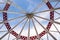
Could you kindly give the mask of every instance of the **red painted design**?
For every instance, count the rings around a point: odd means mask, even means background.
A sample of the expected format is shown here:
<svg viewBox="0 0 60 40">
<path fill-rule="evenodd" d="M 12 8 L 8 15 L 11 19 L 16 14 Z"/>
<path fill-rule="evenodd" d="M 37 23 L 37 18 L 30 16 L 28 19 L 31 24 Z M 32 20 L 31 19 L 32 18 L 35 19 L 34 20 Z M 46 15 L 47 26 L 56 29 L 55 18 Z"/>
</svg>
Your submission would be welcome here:
<svg viewBox="0 0 60 40">
<path fill-rule="evenodd" d="M 8 20 L 7 15 L 8 17 L 7 13 L 3 12 L 3 20 L 7 22 L 4 22 L 5 25 L 8 30 L 8 32 L 11 28 L 11 27 L 8 21 L 5 20 Z M 3 10 L 7 11 L 9 9 L 10 5 L 11 4 L 6 3 L 6 4 Z M 51 11 L 50 14 L 50 20 L 54 20 L 54 11 Z M 10 33 L 13 35 L 14 35 L 17 39 L 18 35 L 13 29 Z M 46 34 L 47 32 L 45 30 L 39 34 L 39 36 L 40 38 Z M 52 4 L 51 6 L 50 2 L 47 2 L 46 5 L 47 5 L 49 9 L 53 9 Z M 49 22 L 46 28 L 47 29 L 49 30 L 51 27 L 52 24 L 53 23 Z M 27 40 L 27 37 L 23 36 L 21 36 L 18 38 L 25 40 Z M 33 40 L 37 39 L 37 36 L 34 36 L 30 37 L 30 40 Z"/>
</svg>

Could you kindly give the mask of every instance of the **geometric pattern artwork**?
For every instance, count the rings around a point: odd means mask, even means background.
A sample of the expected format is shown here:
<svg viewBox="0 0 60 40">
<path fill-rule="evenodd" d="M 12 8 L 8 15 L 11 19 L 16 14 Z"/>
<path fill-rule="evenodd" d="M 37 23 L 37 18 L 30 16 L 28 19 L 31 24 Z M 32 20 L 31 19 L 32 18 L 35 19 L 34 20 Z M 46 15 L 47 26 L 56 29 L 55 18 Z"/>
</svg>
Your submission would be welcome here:
<svg viewBox="0 0 60 40">
<path fill-rule="evenodd" d="M 0 35 L 0 40 L 60 40 L 60 15 L 59 11 L 60 13 L 59 9 L 60 11 L 60 5 L 59 7 L 60 3 L 60 2 L 56 1 L 55 2 L 51 2 L 46 0 L 40 1 L 42 0 L 1 0 L 0 5 L 0 33 L 1 37 Z"/>
</svg>

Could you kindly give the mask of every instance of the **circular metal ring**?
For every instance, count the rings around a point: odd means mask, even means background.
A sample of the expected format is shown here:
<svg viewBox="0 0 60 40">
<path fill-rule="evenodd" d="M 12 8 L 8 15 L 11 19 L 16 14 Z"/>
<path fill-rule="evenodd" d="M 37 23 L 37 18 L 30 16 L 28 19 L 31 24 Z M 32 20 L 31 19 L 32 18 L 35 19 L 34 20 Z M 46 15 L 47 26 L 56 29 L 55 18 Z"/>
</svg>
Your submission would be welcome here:
<svg viewBox="0 0 60 40">
<path fill-rule="evenodd" d="M 5 25 L 8 30 L 8 32 L 11 28 L 11 27 L 8 21 L 5 20 L 8 20 L 7 13 L 3 12 L 3 20 L 7 22 L 4 22 Z M 6 4 L 3 10 L 6 11 L 9 9 L 10 5 L 11 4 L 6 3 Z M 54 20 L 54 11 L 51 11 L 50 14 L 50 20 Z M 18 35 L 13 29 L 10 33 L 16 37 L 17 39 Z M 40 38 L 46 34 L 47 32 L 45 30 L 39 34 L 39 36 Z M 49 9 L 53 9 L 52 4 L 51 6 L 50 2 L 47 2 L 46 5 L 47 5 Z M 46 28 L 47 29 L 49 30 L 51 27 L 52 23 L 50 22 L 49 22 Z M 26 39 L 29 37 L 21 36 L 19 38 L 24 40 L 28 40 Z M 37 39 L 37 36 L 31 36 L 30 39 L 32 40 Z"/>
</svg>

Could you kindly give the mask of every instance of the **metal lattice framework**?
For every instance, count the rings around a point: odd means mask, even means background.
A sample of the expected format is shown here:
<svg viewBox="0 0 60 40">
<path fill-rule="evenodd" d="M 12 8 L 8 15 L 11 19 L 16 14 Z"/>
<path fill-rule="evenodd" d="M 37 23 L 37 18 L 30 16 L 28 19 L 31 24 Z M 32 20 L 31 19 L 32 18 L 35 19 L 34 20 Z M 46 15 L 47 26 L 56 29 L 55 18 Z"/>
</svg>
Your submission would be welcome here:
<svg viewBox="0 0 60 40">
<path fill-rule="evenodd" d="M 55 19 L 54 16 L 55 12 L 54 14 L 55 11 L 59 16 L 60 14 L 60 13 L 59 13 L 56 11 L 54 10 L 59 10 L 60 8 L 60 7 L 56 8 L 55 9 L 49 1 L 45 1 L 45 3 L 49 9 L 50 10 L 39 11 L 41 12 L 35 12 L 38 8 L 39 7 L 43 5 L 40 4 L 30 13 L 27 12 L 21 8 L 13 2 L 9 0 L 5 3 L 0 3 L 1 4 L 6 4 L 4 8 L 2 9 L 4 10 L 0 10 L 0 12 L 4 13 L 2 14 L 3 16 L 3 21 L 0 22 L 0 24 L 3 24 L 0 28 L 1 30 L 3 26 L 4 25 L 5 25 L 8 31 L 2 36 L 1 35 L 0 40 L 2 40 L 8 33 L 9 35 L 8 36 L 8 40 L 9 40 L 10 34 L 11 34 L 17 38 L 13 39 L 13 40 L 17 39 L 16 40 L 22 39 L 20 40 L 43 40 L 45 39 L 41 39 L 46 33 L 47 35 L 47 40 L 49 40 L 48 35 L 49 34 L 54 40 L 58 40 L 57 39 L 54 35 L 53 36 L 51 32 L 58 32 L 60 35 L 60 32 L 56 26 L 54 25 L 57 24 L 60 25 L 60 22 L 55 21 L 55 20 L 60 19 L 60 17 L 59 17 Z M 12 19 L 8 19 L 8 13 L 12 13 L 12 14 L 16 13 L 17 14 L 22 14 L 20 13 L 24 14 L 24 16 L 20 16 Z M 20 32 L 19 33 L 19 34 L 13 30 L 15 28 L 24 21 L 25 20 L 26 20 Z M 37 14 L 45 12 L 47 12 L 50 11 L 49 15 L 50 13 L 49 17 L 50 15 L 50 19 L 39 16 L 35 15 Z M 12 5 L 19 9 L 22 9 L 24 11 L 20 12 L 8 11 L 8 10 L 11 5 Z M 15 27 L 11 27 L 10 23 L 8 22 L 16 19 L 18 19 L 19 17 L 20 19 L 23 18 L 22 20 L 15 25 L 13 26 Z M 38 21 L 35 17 L 48 21 L 49 21 L 46 28 Z M 45 30 L 40 33 L 38 33 L 37 29 L 35 25 L 36 25 L 34 21 L 34 20 Z M 30 23 L 32 23 L 29 21 L 32 21 L 33 26 L 36 33 L 36 35 L 32 36 L 30 36 L 30 32 L 31 28 L 30 29 L 31 25 Z M 27 35 L 29 36 L 23 36 L 25 35 L 22 36 L 21 34 L 23 31 L 27 23 L 28 23 L 28 34 Z M 53 24 L 54 26 L 55 27 L 57 31 L 51 31 L 50 33 L 50 27 L 51 29 Z M 55 4 L 55 5 L 56 6 L 58 3 Z M 0 32 L 4 32 L 6 31 L 2 31 Z M 55 23 L 55 24 L 54 24 L 54 23 Z"/>
</svg>

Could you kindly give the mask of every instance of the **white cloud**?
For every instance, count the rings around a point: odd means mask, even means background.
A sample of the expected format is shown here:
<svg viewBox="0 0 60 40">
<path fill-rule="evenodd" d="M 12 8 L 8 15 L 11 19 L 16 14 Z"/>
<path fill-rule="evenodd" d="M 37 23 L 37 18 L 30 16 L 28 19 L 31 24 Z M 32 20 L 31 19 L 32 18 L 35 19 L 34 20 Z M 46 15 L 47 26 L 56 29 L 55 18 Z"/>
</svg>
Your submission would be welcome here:
<svg viewBox="0 0 60 40">
<path fill-rule="evenodd" d="M 27 2 L 31 3 L 29 4 L 33 4 L 35 3 L 31 0 L 27 0 Z"/>
<path fill-rule="evenodd" d="M 3 2 L 7 0 L 5 0 L 0 0 L 0 2 Z"/>
<path fill-rule="evenodd" d="M 3 0 L 0 0 L 0 2 L 3 2 Z"/>
</svg>

